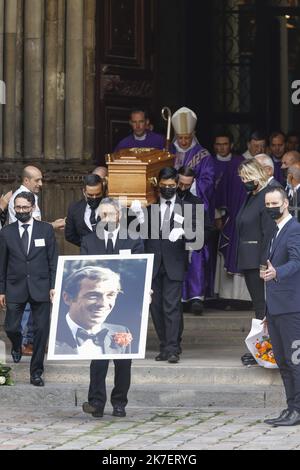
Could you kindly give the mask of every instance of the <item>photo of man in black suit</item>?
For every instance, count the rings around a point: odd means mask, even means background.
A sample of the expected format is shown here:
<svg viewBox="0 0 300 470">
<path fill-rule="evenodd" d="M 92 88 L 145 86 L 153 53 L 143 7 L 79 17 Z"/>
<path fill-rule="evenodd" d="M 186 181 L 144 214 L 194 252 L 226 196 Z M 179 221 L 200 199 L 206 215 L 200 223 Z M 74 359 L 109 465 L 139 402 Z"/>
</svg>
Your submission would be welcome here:
<svg viewBox="0 0 300 470">
<path fill-rule="evenodd" d="M 85 266 L 71 274 L 64 283 L 63 292 L 63 299 L 68 308 L 67 316 L 61 314 L 58 322 L 55 349 L 55 354 L 77 355 L 82 358 L 99 357 L 104 354 L 117 354 L 130 353 L 131 334 L 125 326 L 107 323 L 106 319 L 113 309 L 118 295 L 121 291 L 120 275 L 110 269 L 94 266 Z"/>
<path fill-rule="evenodd" d="M 22 343 L 21 324 L 22 316 L 26 303 L 30 303 L 32 310 L 34 331 L 33 352 L 30 367 L 30 383 L 36 386 L 44 386 L 42 376 L 44 369 L 43 362 L 49 332 L 50 306 L 54 296 L 54 288 L 58 255 L 56 242 L 53 228 L 51 224 L 34 220 L 32 214 L 35 208 L 35 199 L 33 194 L 29 192 L 21 192 L 15 197 L 14 204 L 17 221 L 3 228 L 0 233 L 0 307 L 6 307 L 5 330 L 12 344 L 11 354 L 15 363 L 20 362 L 22 355 L 21 347 Z"/>
</svg>

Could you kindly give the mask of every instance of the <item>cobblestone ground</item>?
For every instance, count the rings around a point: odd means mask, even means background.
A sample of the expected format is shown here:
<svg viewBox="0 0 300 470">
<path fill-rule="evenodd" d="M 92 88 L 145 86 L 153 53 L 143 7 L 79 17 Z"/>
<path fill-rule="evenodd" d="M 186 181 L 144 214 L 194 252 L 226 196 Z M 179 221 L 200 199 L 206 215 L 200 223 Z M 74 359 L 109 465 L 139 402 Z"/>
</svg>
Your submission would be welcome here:
<svg viewBox="0 0 300 470">
<path fill-rule="evenodd" d="M 146 409 L 127 407 L 127 418 L 115 418 L 110 415 L 110 410 L 107 406 L 105 417 L 99 419 L 91 418 L 83 413 L 80 408 L 64 409 L 37 407 L 23 408 L 19 406 L 3 409 L 0 405 L 0 449 L 47 450 L 55 449 L 62 450 L 80 449 L 91 450 L 201 450 L 234 449 L 238 450 L 255 449 L 300 449 L 300 426 L 285 428 L 273 428 L 262 423 L 265 418 L 276 415 L 279 410 L 261 409 L 230 409 L 152 408 Z"/>
</svg>

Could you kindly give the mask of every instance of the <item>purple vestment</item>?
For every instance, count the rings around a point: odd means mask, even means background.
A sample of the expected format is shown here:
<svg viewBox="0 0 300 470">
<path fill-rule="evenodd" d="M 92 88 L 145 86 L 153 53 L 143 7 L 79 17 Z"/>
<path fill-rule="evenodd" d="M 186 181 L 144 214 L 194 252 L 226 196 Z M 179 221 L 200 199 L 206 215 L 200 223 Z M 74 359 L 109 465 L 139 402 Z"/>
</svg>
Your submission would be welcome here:
<svg viewBox="0 0 300 470">
<path fill-rule="evenodd" d="M 145 139 L 143 140 L 136 139 L 133 133 L 119 142 L 114 151 L 116 152 L 122 149 L 135 148 L 149 148 L 164 149 L 166 140 L 164 136 L 151 131 L 147 131 Z"/>
<path fill-rule="evenodd" d="M 281 168 L 282 163 L 281 160 L 279 161 L 272 155 L 271 155 L 274 165 L 274 177 L 277 181 L 281 183 L 284 188 L 286 184 L 286 179 L 284 175 L 283 171 Z"/>
<path fill-rule="evenodd" d="M 175 168 L 178 169 L 183 166 L 192 168 L 196 174 L 196 188 L 197 196 L 202 200 L 211 220 L 214 220 L 214 164 L 213 159 L 209 152 L 204 148 L 195 140 L 193 147 L 186 151 L 180 149 L 176 143 L 171 150 L 175 153 L 176 157 L 175 164 Z M 204 246 L 200 252 L 193 252 L 184 283 L 182 300 L 187 301 L 202 298 L 206 295 L 211 295 L 213 290 L 213 272 L 210 254 L 210 244 Z"/>
<path fill-rule="evenodd" d="M 236 262 L 237 238 L 236 227 L 235 223 L 237 214 L 239 211 L 247 195 L 247 193 L 241 180 L 238 174 L 239 165 L 246 159 L 239 155 L 234 155 L 231 160 L 226 162 L 227 166 L 219 180 L 216 189 L 216 209 L 225 209 L 226 213 L 223 219 L 223 228 L 220 234 L 219 245 L 219 251 L 224 255 L 224 266 L 228 272 L 233 274 L 238 273 Z M 223 162 L 220 162 L 219 168 L 224 167 Z"/>
</svg>

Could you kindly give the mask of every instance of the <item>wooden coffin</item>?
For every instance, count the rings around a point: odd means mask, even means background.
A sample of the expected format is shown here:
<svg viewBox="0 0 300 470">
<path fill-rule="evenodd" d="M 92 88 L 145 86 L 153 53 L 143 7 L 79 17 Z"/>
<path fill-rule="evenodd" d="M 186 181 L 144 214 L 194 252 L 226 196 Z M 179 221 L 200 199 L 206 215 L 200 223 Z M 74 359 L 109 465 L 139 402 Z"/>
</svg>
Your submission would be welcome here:
<svg viewBox="0 0 300 470">
<path fill-rule="evenodd" d="M 137 199 L 141 201 L 142 205 L 148 205 L 157 201 L 157 178 L 161 169 L 165 167 L 174 166 L 174 162 L 175 156 L 167 151 L 149 148 L 124 149 L 115 153 L 106 155 L 106 162 L 108 166 L 108 180 L 109 196 L 114 198 L 121 197 L 127 198 L 127 205 L 130 205 L 132 201 Z"/>
</svg>

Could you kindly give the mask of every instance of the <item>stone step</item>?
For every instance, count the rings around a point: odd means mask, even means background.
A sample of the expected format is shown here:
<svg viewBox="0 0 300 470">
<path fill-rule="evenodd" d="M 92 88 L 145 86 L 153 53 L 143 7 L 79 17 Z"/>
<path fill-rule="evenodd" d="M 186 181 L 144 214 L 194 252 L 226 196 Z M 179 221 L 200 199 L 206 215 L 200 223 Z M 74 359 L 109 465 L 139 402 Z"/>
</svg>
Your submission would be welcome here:
<svg viewBox="0 0 300 470">
<path fill-rule="evenodd" d="M 162 384 L 156 384 L 138 385 L 133 383 L 129 393 L 129 413 L 131 407 L 141 407 L 145 409 L 152 407 L 169 407 L 189 407 L 194 408 L 208 407 L 233 408 L 237 407 L 258 408 L 270 407 L 275 408 L 284 408 L 284 401 L 283 388 L 279 386 L 251 386 L 245 387 L 216 385 L 208 387 L 204 385 Z M 1 406 L 12 406 L 17 403 L 22 402 L 23 407 L 30 406 L 55 406 L 63 409 L 72 406 L 81 407 L 82 403 L 87 400 L 88 389 L 87 385 L 47 383 L 43 389 L 24 384 L 19 384 L 13 387 L 0 386 L 0 398 Z M 108 385 L 108 401 L 105 412 L 110 413 L 111 406 L 109 400 L 111 387 Z"/>
<path fill-rule="evenodd" d="M 249 367 L 242 366 L 240 358 L 244 351 L 239 348 L 232 349 L 232 347 L 227 349 L 212 350 L 202 349 L 188 350 L 184 352 L 178 364 L 170 364 L 166 362 L 157 362 L 153 359 L 157 353 L 151 352 L 147 353 L 146 359 L 133 361 L 132 370 L 132 383 L 137 385 L 144 384 L 165 384 L 216 385 L 242 385 L 246 387 L 256 385 L 262 386 L 279 385 L 281 381 L 278 370 L 265 369 L 257 365 Z M 53 383 L 89 384 L 89 361 L 45 361 L 45 381 Z M 18 365 L 7 363 L 12 367 L 16 383 L 27 383 L 29 379 L 29 357 L 24 357 Z M 108 375 L 108 383 L 113 383 L 113 367 L 111 364 Z"/>
</svg>

